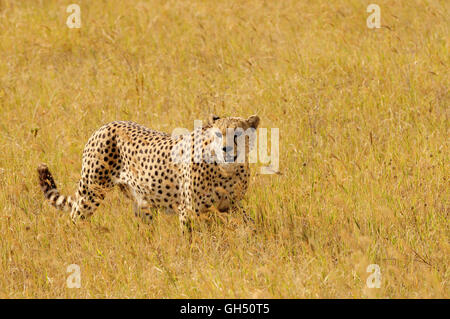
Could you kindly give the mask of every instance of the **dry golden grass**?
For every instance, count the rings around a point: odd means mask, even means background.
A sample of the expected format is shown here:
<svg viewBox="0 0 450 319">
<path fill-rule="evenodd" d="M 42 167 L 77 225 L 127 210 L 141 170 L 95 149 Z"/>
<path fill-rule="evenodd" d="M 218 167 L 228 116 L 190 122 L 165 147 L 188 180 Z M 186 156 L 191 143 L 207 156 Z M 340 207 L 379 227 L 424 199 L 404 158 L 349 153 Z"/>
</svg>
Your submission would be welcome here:
<svg viewBox="0 0 450 319">
<path fill-rule="evenodd" d="M 66 1 L 0 1 L 0 297 L 79 298 L 93 297 L 196 298 L 212 297 L 249 298 L 398 298 L 449 297 L 449 89 L 449 1 L 152 1 L 73 1 L 81 6 L 82 29 L 67 28 Z M 129 201 L 115 190 L 90 221 L 72 225 L 68 217 L 46 204 L 37 183 L 36 168 L 40 162 L 47 162 L 62 193 L 73 194 L 80 174 L 82 150 L 91 133 L 106 122 L 116 120 L 133 120 L 146 126 L 170 132 L 175 126 L 192 128 L 194 119 L 204 119 L 210 113 L 245 116 L 258 112 L 262 127 L 280 129 L 280 175 L 256 175 L 258 165 L 254 166 L 250 189 L 243 206 L 256 220 L 256 233 L 252 233 L 239 217 L 199 222 L 192 245 L 180 234 L 177 216 L 160 215 L 151 227 L 134 218 Z M 372 2 L 380 5 L 382 29 L 368 29 L 366 6 Z M 379 264 L 383 276 L 380 289 L 366 288 L 368 264 Z M 67 265 L 78 264 L 81 268 L 82 288 L 66 288 Z"/>
</svg>

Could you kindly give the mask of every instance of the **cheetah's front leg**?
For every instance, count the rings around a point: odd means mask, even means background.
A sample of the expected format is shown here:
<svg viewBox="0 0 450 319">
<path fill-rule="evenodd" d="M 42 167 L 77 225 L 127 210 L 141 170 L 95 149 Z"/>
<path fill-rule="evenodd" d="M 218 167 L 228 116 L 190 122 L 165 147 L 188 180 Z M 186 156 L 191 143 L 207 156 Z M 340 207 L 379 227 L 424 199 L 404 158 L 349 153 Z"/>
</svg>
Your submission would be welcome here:
<svg viewBox="0 0 450 319">
<path fill-rule="evenodd" d="M 136 217 L 140 217 L 145 224 L 150 224 L 153 219 L 153 210 L 156 208 L 147 204 L 149 203 L 144 203 L 138 204 L 137 202 L 133 202 L 133 210 Z"/>
<path fill-rule="evenodd" d="M 178 206 L 174 205 L 172 205 L 172 209 L 179 214 L 179 216 L 180 226 L 183 232 L 183 235 L 187 230 L 188 234 L 192 232 L 192 223 L 191 219 L 189 215 L 189 210 L 186 208 L 185 204 L 181 204 Z"/>
</svg>

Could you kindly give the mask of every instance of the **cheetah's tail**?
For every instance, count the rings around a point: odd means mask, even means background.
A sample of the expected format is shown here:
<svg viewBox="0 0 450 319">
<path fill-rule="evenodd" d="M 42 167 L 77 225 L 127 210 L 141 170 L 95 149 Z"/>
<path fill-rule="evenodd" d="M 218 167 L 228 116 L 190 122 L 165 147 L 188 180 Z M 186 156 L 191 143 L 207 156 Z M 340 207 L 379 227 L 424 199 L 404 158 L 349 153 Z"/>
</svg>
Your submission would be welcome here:
<svg viewBox="0 0 450 319">
<path fill-rule="evenodd" d="M 41 163 L 37 169 L 39 176 L 39 180 L 40 186 L 44 194 L 45 198 L 49 201 L 51 205 L 60 210 L 65 211 L 70 211 L 74 202 L 70 196 L 61 195 L 57 189 L 56 185 L 52 176 L 46 164 Z"/>
</svg>

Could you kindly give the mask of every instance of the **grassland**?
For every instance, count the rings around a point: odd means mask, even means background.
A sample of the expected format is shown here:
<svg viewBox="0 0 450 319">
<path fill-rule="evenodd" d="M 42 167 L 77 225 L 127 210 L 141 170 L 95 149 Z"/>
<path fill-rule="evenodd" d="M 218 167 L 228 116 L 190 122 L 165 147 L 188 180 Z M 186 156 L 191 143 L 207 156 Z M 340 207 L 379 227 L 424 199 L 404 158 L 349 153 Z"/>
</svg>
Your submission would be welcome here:
<svg viewBox="0 0 450 319">
<path fill-rule="evenodd" d="M 400 298 L 449 297 L 449 212 L 449 1 L 252 1 L 18 1 L 0 0 L 0 298 L 135 298 Z M 247 116 L 256 113 L 262 118 L 261 127 L 280 129 L 280 174 L 259 175 L 256 163 L 244 207 L 256 220 L 255 234 L 237 216 L 200 221 L 191 244 L 180 234 L 177 216 L 159 215 L 152 226 L 146 226 L 133 216 L 130 203 L 117 191 L 112 192 L 90 221 L 72 225 L 68 217 L 46 204 L 37 183 L 36 168 L 41 161 L 48 164 L 62 193 L 73 194 L 80 175 L 82 150 L 89 136 L 100 126 L 112 120 L 132 120 L 152 128 L 170 132 L 176 127 L 192 128 L 194 119 L 204 119 L 210 114 Z M 381 29 L 369 29 L 366 25 L 368 3 L 375 2 L 381 7 Z M 73 2 L 81 5 L 81 29 L 68 29 L 66 7 Z M 68 264 L 80 265 L 82 287 L 69 289 L 66 285 Z M 381 288 L 367 288 L 368 264 L 379 264 L 382 273 Z"/>
</svg>

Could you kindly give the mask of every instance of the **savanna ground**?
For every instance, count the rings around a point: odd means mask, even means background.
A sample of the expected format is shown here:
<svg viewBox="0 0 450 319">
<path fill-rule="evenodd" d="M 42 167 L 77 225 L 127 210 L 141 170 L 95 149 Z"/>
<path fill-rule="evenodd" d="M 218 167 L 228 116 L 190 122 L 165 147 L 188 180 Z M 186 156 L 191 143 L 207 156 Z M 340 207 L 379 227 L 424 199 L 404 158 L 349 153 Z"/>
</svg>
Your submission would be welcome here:
<svg viewBox="0 0 450 319">
<path fill-rule="evenodd" d="M 449 297 L 449 80 L 449 1 L 443 1 L 126 1 L 0 1 L 0 298 L 60 297 L 229 298 L 398 298 Z M 170 132 L 177 127 L 192 128 L 194 119 L 204 119 L 210 114 L 246 116 L 256 113 L 262 118 L 261 127 L 280 129 L 280 174 L 258 175 L 260 164 L 253 164 L 251 184 L 243 206 L 256 220 L 256 233 L 252 233 L 240 217 L 213 217 L 199 222 L 191 244 L 181 234 L 176 215 L 159 215 L 152 226 L 147 226 L 133 216 L 130 202 L 118 191 L 113 191 L 91 220 L 73 226 L 68 217 L 46 204 L 37 181 L 36 166 L 42 162 L 49 164 L 61 193 L 73 195 L 80 173 L 82 148 L 91 134 L 104 123 L 115 120 L 132 120 L 152 128 Z M 81 29 L 68 29 L 66 7 L 74 2 L 81 6 Z M 381 29 L 368 29 L 366 7 L 373 2 L 381 7 Z M 81 271 L 81 288 L 66 288 L 69 264 L 78 264 Z M 369 264 L 378 264 L 381 270 L 381 288 L 367 288 Z"/>
</svg>

